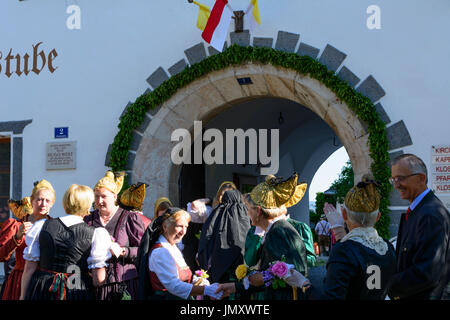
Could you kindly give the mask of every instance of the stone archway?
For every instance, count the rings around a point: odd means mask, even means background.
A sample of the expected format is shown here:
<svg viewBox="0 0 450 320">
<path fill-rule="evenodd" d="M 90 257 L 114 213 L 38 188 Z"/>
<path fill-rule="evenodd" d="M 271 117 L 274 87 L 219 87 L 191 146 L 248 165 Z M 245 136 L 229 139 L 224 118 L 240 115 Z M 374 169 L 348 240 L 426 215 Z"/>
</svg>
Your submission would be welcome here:
<svg viewBox="0 0 450 320">
<path fill-rule="evenodd" d="M 269 65 L 250 64 L 231 67 L 224 70 L 211 73 L 180 90 L 165 103 L 161 107 L 145 130 L 135 156 L 133 168 L 133 181 L 145 181 L 152 186 L 152 193 L 150 202 L 160 196 L 170 194 L 174 202 L 177 203 L 179 166 L 173 165 L 170 161 L 171 150 L 176 143 L 170 141 L 171 134 L 175 129 L 184 128 L 192 132 L 194 120 L 200 120 L 207 121 L 216 114 L 221 112 L 238 102 L 248 99 L 267 96 L 288 99 L 308 107 L 325 121 L 336 133 L 342 143 L 348 151 L 357 179 L 370 168 L 371 161 L 367 144 L 367 133 L 360 121 L 350 109 L 336 98 L 335 94 L 318 81 L 289 70 Z M 236 79 L 241 77 L 250 77 L 254 84 L 250 86 L 240 86 Z"/>
<path fill-rule="evenodd" d="M 207 121 L 237 103 L 257 97 L 277 97 L 294 101 L 309 108 L 319 116 L 332 128 L 346 148 L 353 166 L 356 181 L 365 172 L 370 170 L 371 160 L 367 144 L 368 135 L 366 126 L 346 105 L 337 99 L 336 95 L 317 80 L 288 69 L 273 66 L 269 64 L 247 63 L 207 74 L 179 90 L 155 110 L 148 111 L 141 126 L 134 130 L 126 167 L 132 182 L 145 181 L 151 185 L 151 191 L 144 205 L 144 211 L 152 212 L 152 204 L 157 197 L 170 194 L 174 202 L 178 203 L 178 179 L 181 167 L 170 163 L 170 152 L 175 144 L 169 140 L 174 129 L 183 128 L 192 131 L 194 120 Z M 347 55 L 328 44 L 317 58 L 320 50 L 300 42 L 296 54 L 307 55 L 317 60 L 373 102 L 381 120 L 389 125 L 390 120 L 379 101 L 385 94 L 384 90 L 371 75 L 362 81 L 345 66 L 341 66 Z M 413 144 L 403 121 L 399 121 L 386 129 L 391 157 L 403 152 L 399 148 Z M 280 31 L 274 48 L 281 51 L 293 52 L 297 47 L 299 35 Z M 191 66 L 207 57 L 203 42 L 184 51 Z M 146 80 L 155 90 L 170 76 L 160 67 Z M 250 45 L 250 35 L 245 32 L 240 34 L 231 33 L 232 44 Z M 173 76 L 181 72 L 187 67 L 186 59 L 182 59 L 167 70 Z M 273 38 L 253 38 L 253 46 L 263 46 L 272 47 Z M 253 84 L 249 86 L 239 86 L 237 79 L 251 77 Z M 391 205 L 395 206 L 403 204 L 399 198 L 391 194 Z M 213 48 L 208 47 L 209 55 L 217 54 Z M 105 164 L 108 165 L 108 156 Z"/>
</svg>

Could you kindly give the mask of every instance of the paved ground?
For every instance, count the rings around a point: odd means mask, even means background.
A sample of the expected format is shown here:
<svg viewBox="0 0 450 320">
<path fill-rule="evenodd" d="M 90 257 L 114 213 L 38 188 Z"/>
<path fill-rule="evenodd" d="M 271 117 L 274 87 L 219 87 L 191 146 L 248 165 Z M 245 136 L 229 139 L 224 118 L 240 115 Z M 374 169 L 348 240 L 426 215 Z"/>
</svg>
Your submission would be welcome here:
<svg viewBox="0 0 450 320">
<path fill-rule="evenodd" d="M 328 257 L 321 256 L 320 258 L 319 256 L 319 266 L 313 267 L 309 267 L 308 270 L 308 278 L 312 284 L 313 289 L 310 293 L 310 295 L 309 299 L 314 300 L 319 299 L 322 293 L 323 287 L 323 281 L 325 277 L 326 273 L 326 267 L 325 265 L 328 258 Z"/>
</svg>

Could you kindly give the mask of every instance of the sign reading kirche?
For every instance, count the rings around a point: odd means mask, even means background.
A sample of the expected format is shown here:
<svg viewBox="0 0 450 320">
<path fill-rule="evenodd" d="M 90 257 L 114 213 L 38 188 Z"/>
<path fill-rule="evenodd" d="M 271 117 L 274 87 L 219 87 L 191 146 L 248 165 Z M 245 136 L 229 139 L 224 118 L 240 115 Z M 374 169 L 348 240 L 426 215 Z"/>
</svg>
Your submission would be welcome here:
<svg viewBox="0 0 450 320">
<path fill-rule="evenodd" d="M 0 74 L 2 73 L 9 78 L 15 73 L 18 77 L 24 74 L 26 77 L 31 71 L 38 75 L 43 71 L 46 66 L 52 74 L 58 67 L 54 67 L 54 60 L 58 55 L 55 49 L 52 49 L 48 54 L 43 50 L 39 50 L 39 46 L 44 42 L 39 42 L 35 45 L 32 45 L 33 49 L 31 54 L 26 53 L 22 55 L 18 53 L 14 53 L 12 47 L 6 56 L 1 50 L 0 53 Z"/>
</svg>

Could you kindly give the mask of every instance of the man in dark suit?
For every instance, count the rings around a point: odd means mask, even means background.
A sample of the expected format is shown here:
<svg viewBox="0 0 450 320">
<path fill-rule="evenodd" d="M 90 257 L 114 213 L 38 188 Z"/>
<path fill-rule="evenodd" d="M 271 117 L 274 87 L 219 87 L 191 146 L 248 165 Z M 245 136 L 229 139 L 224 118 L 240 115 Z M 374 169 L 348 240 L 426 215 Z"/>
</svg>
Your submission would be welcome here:
<svg viewBox="0 0 450 320">
<path fill-rule="evenodd" d="M 391 182 L 400 193 L 402 199 L 407 199 L 410 203 L 407 213 L 402 214 L 398 234 L 396 247 L 397 261 L 397 271 L 393 278 L 389 295 L 391 299 L 450 299 L 450 214 L 443 204 L 427 186 L 427 170 L 423 161 L 415 155 L 409 154 L 404 154 L 394 159 L 391 170 L 392 174 Z"/>
</svg>

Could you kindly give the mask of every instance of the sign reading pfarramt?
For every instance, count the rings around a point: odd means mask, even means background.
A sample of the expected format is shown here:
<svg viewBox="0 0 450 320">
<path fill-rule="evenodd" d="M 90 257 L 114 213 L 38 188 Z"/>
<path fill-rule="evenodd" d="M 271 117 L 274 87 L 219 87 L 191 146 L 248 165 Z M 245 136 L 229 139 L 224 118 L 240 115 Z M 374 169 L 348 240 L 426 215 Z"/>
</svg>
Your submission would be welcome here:
<svg viewBox="0 0 450 320">
<path fill-rule="evenodd" d="M 430 174 L 431 182 L 431 187 L 439 198 L 443 201 L 446 207 L 450 207 L 450 145 L 438 145 L 432 146 L 431 155 L 431 176 Z"/>
<path fill-rule="evenodd" d="M 57 142 L 51 142 L 47 143 L 46 152 L 46 170 L 71 169 L 76 169 L 76 141 L 68 141 L 63 143 Z"/>
</svg>

